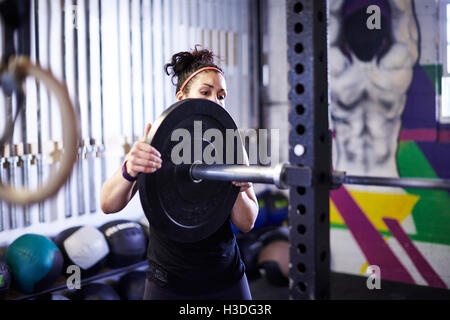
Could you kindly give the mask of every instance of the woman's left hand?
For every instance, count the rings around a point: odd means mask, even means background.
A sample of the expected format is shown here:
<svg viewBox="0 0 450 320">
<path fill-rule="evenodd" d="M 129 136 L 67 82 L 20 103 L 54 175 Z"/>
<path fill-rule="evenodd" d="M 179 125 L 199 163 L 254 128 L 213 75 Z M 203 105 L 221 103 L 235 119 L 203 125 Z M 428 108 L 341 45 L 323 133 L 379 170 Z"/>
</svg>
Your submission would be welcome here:
<svg viewBox="0 0 450 320">
<path fill-rule="evenodd" d="M 248 182 L 232 182 L 233 185 L 236 186 L 240 188 L 240 192 L 243 192 L 247 190 L 251 187 L 252 187 L 252 183 Z"/>
</svg>

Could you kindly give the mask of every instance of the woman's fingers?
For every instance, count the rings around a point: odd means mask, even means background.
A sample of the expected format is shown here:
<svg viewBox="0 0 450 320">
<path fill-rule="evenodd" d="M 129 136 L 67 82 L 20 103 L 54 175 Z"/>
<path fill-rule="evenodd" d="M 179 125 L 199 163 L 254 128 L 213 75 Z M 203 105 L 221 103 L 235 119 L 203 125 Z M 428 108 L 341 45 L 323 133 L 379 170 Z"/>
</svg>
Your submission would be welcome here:
<svg viewBox="0 0 450 320">
<path fill-rule="evenodd" d="M 157 160 L 156 158 L 154 159 L 149 160 L 138 158 L 134 158 L 129 160 L 133 166 L 139 166 L 157 168 L 161 168 L 162 163 L 155 160 Z"/>
<path fill-rule="evenodd" d="M 135 144 L 135 148 L 141 151 L 152 153 L 155 155 L 158 155 L 156 156 L 161 157 L 161 155 L 157 149 L 150 145 L 144 142 L 138 142 Z"/>
<path fill-rule="evenodd" d="M 144 135 L 142 139 L 142 141 L 146 141 L 146 139 L 151 129 L 152 126 L 149 122 L 146 126 L 144 133 Z"/>
<path fill-rule="evenodd" d="M 147 143 L 143 141 L 139 141 L 134 144 L 127 157 L 127 169 L 132 176 L 136 176 L 140 173 L 152 173 L 161 168 L 162 164 L 161 153 L 153 147 Z M 147 135 L 151 127 L 150 123 L 146 128 L 146 133 Z"/>
<path fill-rule="evenodd" d="M 157 171 L 159 169 L 152 167 L 137 166 L 133 167 L 135 168 L 136 172 L 143 173 L 153 173 Z"/>
<path fill-rule="evenodd" d="M 138 159 L 142 159 L 140 160 L 155 162 L 159 164 L 162 164 L 162 159 L 159 157 L 153 154 L 140 151 L 137 151 L 130 153 L 130 156 L 131 160 Z"/>
<path fill-rule="evenodd" d="M 249 182 L 238 182 L 234 181 L 231 183 L 235 186 L 240 188 L 240 192 L 246 191 L 248 189 L 253 185 Z"/>
<path fill-rule="evenodd" d="M 161 158 L 161 155 L 159 151 L 155 148 L 151 146 L 146 143 L 138 143 L 137 142 L 135 151 L 139 151 L 147 153 L 157 157 L 157 158 Z"/>
</svg>

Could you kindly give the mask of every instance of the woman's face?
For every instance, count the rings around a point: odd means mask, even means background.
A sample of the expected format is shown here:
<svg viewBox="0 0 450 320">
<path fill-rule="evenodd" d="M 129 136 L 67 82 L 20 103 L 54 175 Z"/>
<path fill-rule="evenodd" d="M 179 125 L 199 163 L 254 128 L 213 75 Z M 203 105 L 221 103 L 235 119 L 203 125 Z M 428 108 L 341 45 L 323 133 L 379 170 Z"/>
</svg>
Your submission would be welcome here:
<svg viewBox="0 0 450 320">
<path fill-rule="evenodd" d="M 205 71 L 200 73 L 195 77 L 191 80 L 190 89 L 188 94 L 181 92 L 177 93 L 177 101 L 190 98 L 201 98 L 210 100 L 217 103 L 223 107 L 225 107 L 225 99 L 227 95 L 226 84 L 224 77 L 219 73 L 215 71 Z"/>
</svg>

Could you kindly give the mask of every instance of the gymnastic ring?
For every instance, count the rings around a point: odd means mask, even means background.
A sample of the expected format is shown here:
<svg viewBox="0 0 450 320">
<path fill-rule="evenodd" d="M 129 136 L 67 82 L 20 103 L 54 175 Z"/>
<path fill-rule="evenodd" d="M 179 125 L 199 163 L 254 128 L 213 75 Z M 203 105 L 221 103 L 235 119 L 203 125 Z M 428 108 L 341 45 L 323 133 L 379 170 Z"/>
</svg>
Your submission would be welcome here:
<svg viewBox="0 0 450 320">
<path fill-rule="evenodd" d="M 31 76 L 37 80 L 45 84 L 48 90 L 54 94 L 58 103 L 60 110 L 63 141 L 63 150 L 59 168 L 48 181 L 46 185 L 40 186 L 34 191 L 30 191 L 24 188 L 20 188 L 14 189 L 0 182 L 0 199 L 12 204 L 25 206 L 41 202 L 56 195 L 60 188 L 63 186 L 70 176 L 74 165 L 77 159 L 78 151 L 79 132 L 78 119 L 68 93 L 67 87 L 58 81 L 51 72 L 43 69 L 40 66 L 32 64 L 28 58 L 24 57 L 12 57 L 9 61 L 7 68 L 7 72 L 15 76 L 18 81 L 22 84 L 26 77 Z"/>
</svg>

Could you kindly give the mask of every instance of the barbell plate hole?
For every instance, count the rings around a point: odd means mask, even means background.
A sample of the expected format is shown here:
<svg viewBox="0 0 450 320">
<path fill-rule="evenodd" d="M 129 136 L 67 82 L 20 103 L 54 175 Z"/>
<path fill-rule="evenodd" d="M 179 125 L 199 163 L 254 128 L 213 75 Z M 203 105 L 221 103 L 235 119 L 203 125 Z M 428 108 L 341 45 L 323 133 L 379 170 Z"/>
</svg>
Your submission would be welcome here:
<svg viewBox="0 0 450 320">
<path fill-rule="evenodd" d="M 191 179 L 194 183 L 200 183 L 204 180 L 200 179 L 197 179 L 193 178 L 192 174 L 192 170 L 193 166 L 197 164 L 201 164 L 201 161 L 196 160 L 191 166 L 189 170 L 189 175 Z"/>
</svg>

